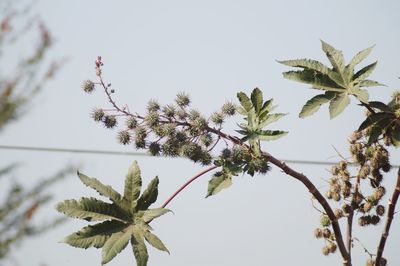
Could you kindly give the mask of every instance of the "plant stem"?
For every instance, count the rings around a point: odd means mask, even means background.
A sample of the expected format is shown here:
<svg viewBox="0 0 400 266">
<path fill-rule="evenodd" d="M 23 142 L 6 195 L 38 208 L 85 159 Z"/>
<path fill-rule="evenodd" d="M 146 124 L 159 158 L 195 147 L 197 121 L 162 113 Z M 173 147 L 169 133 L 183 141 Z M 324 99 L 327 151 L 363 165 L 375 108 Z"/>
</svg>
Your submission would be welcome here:
<svg viewBox="0 0 400 266">
<path fill-rule="evenodd" d="M 385 246 L 386 241 L 389 235 L 390 228 L 394 215 L 395 208 L 400 192 L 400 169 L 399 167 L 397 179 L 396 186 L 390 199 L 388 205 L 388 211 L 387 218 L 383 233 L 382 233 L 381 237 L 377 251 L 376 261 L 375 265 L 380 266 L 381 264 L 381 260 L 382 256 Z"/>
<path fill-rule="evenodd" d="M 186 182 L 171 195 L 164 203 L 161 207 L 161 208 L 165 208 L 169 203 L 171 201 L 186 187 L 192 182 L 201 176 L 212 170 L 217 169 L 215 168 L 219 167 L 214 165 L 202 171 L 191 178 Z"/>
</svg>

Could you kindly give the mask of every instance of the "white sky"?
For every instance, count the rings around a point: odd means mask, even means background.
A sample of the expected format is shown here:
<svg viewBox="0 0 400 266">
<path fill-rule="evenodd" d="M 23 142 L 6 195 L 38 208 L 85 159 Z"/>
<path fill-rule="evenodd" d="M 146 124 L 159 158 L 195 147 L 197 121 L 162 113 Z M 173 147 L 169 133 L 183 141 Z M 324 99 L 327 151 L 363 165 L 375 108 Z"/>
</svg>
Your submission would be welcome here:
<svg viewBox="0 0 400 266">
<path fill-rule="evenodd" d="M 274 98 L 278 111 L 291 113 L 273 127 L 291 132 L 285 138 L 266 144 L 264 148 L 280 159 L 337 160 L 333 146 L 348 156 L 346 137 L 357 127 L 363 118 L 363 109 L 353 105 L 335 120 L 329 120 L 326 107 L 310 118 L 301 121 L 297 116 L 304 102 L 317 93 L 302 85 L 283 79 L 281 73 L 289 68 L 278 64 L 276 60 L 303 58 L 312 58 L 327 62 L 320 48 L 320 38 L 343 51 L 347 59 L 359 51 L 376 43 L 374 51 L 364 64 L 380 59 L 372 78 L 389 86 L 369 89 L 372 99 L 387 101 L 392 91 L 399 87 L 399 48 L 400 2 L 394 1 L 353 0 L 327 1 L 310 0 L 300 1 L 208 1 L 128 1 L 78 0 L 62 1 L 40 0 L 35 9 L 50 28 L 57 41 L 50 55 L 54 58 L 67 56 L 69 61 L 60 73 L 32 103 L 28 113 L 21 120 L 7 128 L 0 138 L 0 144 L 133 151 L 132 147 L 123 147 L 115 142 L 115 132 L 104 129 L 90 119 L 89 114 L 93 107 L 108 107 L 104 96 L 99 91 L 93 96 L 86 96 L 80 88 L 82 80 L 94 77 L 94 60 L 98 54 L 104 58 L 104 77 L 115 86 L 117 101 L 141 113 L 149 98 L 159 99 L 163 104 L 172 102 L 177 91 L 186 91 L 192 96 L 193 104 L 206 114 L 216 111 L 227 100 L 235 100 L 237 90 L 249 92 L 255 87 L 262 88 L 265 98 Z M 266 176 L 236 178 L 232 187 L 211 198 L 204 199 L 209 176 L 204 176 L 194 183 L 169 205 L 175 214 L 162 216 L 154 224 L 155 232 L 169 248 L 171 256 L 150 248 L 149 265 L 197 266 L 246 265 L 341 265 L 339 252 L 324 258 L 320 251 L 324 241 L 313 239 L 313 230 L 318 225 L 319 213 L 312 208 L 307 190 L 292 178 L 275 169 Z M 0 150 L 2 164 L 17 161 L 24 162 L 24 167 L 19 171 L 21 179 L 29 183 L 38 178 L 52 173 L 69 163 L 82 163 L 81 171 L 121 189 L 126 171 L 132 160 L 138 160 L 146 183 L 155 175 L 161 176 L 159 205 L 188 178 L 197 173 L 201 168 L 186 160 L 140 157 L 134 158 L 98 155 L 56 154 Z M 83 250 L 56 243 L 69 233 L 78 229 L 86 223 L 72 220 L 68 224 L 39 238 L 30 239 L 12 254 L 19 265 L 100 265 L 101 252 L 95 249 Z M 76 179 L 72 178 L 53 189 L 57 200 L 84 196 L 91 192 Z M 292 165 L 298 170 L 307 175 L 324 191 L 327 187 L 323 180 L 328 178 L 327 166 Z M 400 257 L 395 250 L 399 243 L 399 221 L 395 218 L 385 253 L 390 265 L 400 265 Z M 357 229 L 354 234 L 374 253 L 382 228 L 382 222 L 377 228 Z M 109 265 L 134 265 L 134 256 L 128 247 L 123 253 L 115 258 Z M 367 257 L 358 243 L 355 242 L 354 265 L 363 265 Z M 57 215 L 50 205 L 37 220 Z M 394 183 L 394 171 L 385 179 L 388 186 Z M 393 163 L 398 163 L 399 156 L 395 154 Z M 27 42 L 26 49 L 33 44 Z"/>
</svg>

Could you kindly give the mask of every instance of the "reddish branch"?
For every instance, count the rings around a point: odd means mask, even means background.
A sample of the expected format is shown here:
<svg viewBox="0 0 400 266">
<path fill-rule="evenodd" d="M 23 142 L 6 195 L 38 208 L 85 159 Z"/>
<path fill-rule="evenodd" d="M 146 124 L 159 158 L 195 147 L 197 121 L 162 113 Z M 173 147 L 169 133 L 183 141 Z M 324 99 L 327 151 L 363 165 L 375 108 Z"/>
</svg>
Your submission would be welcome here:
<svg viewBox="0 0 400 266">
<path fill-rule="evenodd" d="M 396 186 L 390 199 L 388 205 L 388 211 L 387 218 L 383 233 L 382 233 L 381 237 L 377 251 L 376 264 L 377 266 L 381 265 L 380 263 L 385 246 L 386 241 L 389 235 L 390 228 L 394 215 L 395 208 L 400 192 L 400 169 L 399 167 L 397 179 Z"/>
</svg>

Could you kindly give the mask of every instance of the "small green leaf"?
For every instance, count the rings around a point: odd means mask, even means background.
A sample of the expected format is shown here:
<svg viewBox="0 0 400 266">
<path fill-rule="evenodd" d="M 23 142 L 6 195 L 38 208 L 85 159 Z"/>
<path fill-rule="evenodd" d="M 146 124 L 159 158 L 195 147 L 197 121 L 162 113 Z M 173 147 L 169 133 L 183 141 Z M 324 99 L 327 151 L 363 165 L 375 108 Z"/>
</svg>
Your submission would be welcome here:
<svg viewBox="0 0 400 266">
<path fill-rule="evenodd" d="M 140 169 L 137 163 L 137 161 L 134 161 L 130 167 L 127 175 L 125 181 L 124 198 L 130 202 L 134 201 L 135 200 L 139 197 L 142 184 L 141 174 Z"/>
<path fill-rule="evenodd" d="M 164 251 L 170 254 L 169 250 L 168 250 L 164 244 L 157 236 L 153 234 L 149 231 L 148 230 L 144 232 L 144 236 L 147 242 L 153 246 L 154 247 L 162 251 Z"/>
<path fill-rule="evenodd" d="M 110 261 L 126 247 L 131 237 L 132 233 L 132 229 L 133 228 L 129 227 L 123 230 L 123 231 L 112 234 L 111 236 L 105 243 L 102 250 L 102 266 Z"/>
<path fill-rule="evenodd" d="M 259 139 L 263 141 L 268 141 L 275 140 L 284 136 L 288 134 L 289 133 L 285 131 L 275 130 L 264 130 L 257 132 L 258 138 Z"/>
<path fill-rule="evenodd" d="M 368 65 L 360 70 L 356 73 L 354 74 L 353 78 L 353 82 L 359 82 L 366 79 L 373 71 L 377 64 L 377 62 L 375 62 L 369 65 Z"/>
<path fill-rule="evenodd" d="M 392 119 L 387 117 L 376 122 L 372 127 L 370 134 L 369 133 L 368 145 L 374 143 L 379 137 L 386 129 L 387 127 L 391 125 L 393 121 Z"/>
<path fill-rule="evenodd" d="M 263 106 L 262 107 L 260 112 L 260 116 L 264 115 L 264 113 L 268 113 L 267 114 L 271 111 L 272 111 L 273 98 L 272 100 L 272 98 L 264 102 Z"/>
<path fill-rule="evenodd" d="M 97 191 L 101 196 L 107 197 L 112 201 L 116 203 L 120 203 L 122 196 L 110 186 L 102 184 L 101 182 L 94 178 L 89 177 L 79 172 L 78 171 L 78 175 L 81 181 L 86 185 L 92 188 Z"/>
<path fill-rule="evenodd" d="M 382 120 L 383 119 L 388 118 L 388 114 L 380 112 L 381 113 L 376 113 L 372 114 L 365 119 L 361 124 L 358 129 L 358 131 L 361 131 L 378 122 Z"/>
<path fill-rule="evenodd" d="M 240 103 L 244 109 L 248 112 L 252 109 L 252 105 L 249 98 L 248 97 L 244 92 L 241 92 L 237 93 L 237 98 L 238 98 Z"/>
<path fill-rule="evenodd" d="M 148 209 L 149 206 L 155 202 L 158 196 L 158 187 L 159 181 L 158 177 L 155 177 L 148 185 L 146 189 L 142 194 L 138 201 L 139 210 L 144 210 Z"/>
<path fill-rule="evenodd" d="M 369 106 L 373 108 L 378 109 L 385 112 L 391 112 L 391 109 L 385 104 L 381 102 L 377 101 L 372 101 L 368 103 Z"/>
<path fill-rule="evenodd" d="M 326 75 L 319 73 L 315 71 L 306 69 L 307 70 L 297 71 L 292 71 L 284 72 L 283 75 L 285 78 L 299 82 L 308 84 L 312 86 L 313 88 L 323 90 L 330 91 L 343 92 L 346 90 L 345 89 L 341 87 Z"/>
<path fill-rule="evenodd" d="M 147 223 L 152 221 L 152 220 L 165 214 L 168 212 L 172 211 L 171 210 L 164 208 L 156 208 L 154 209 L 149 209 L 144 211 L 143 213 L 142 220 Z"/>
<path fill-rule="evenodd" d="M 324 93 L 326 94 L 321 94 L 314 97 L 307 101 L 305 105 L 303 107 L 299 115 L 300 118 L 304 118 L 313 114 L 318 111 L 321 105 L 328 102 L 336 96 L 336 93 Z"/>
<path fill-rule="evenodd" d="M 373 80 L 369 80 L 363 79 L 365 80 L 361 80 L 358 85 L 360 87 L 368 87 L 383 86 L 387 86 L 385 85 Z"/>
<path fill-rule="evenodd" d="M 277 113 L 268 115 L 267 116 L 262 118 L 258 127 L 258 129 L 261 129 L 270 124 L 277 121 L 278 120 L 287 115 L 288 114 L 282 113 Z"/>
<path fill-rule="evenodd" d="M 223 189 L 227 188 L 232 185 L 232 180 L 231 175 L 225 174 L 227 173 L 218 172 L 211 178 L 208 184 L 208 191 L 206 197 L 217 194 L 219 192 Z"/>
<path fill-rule="evenodd" d="M 82 219 L 89 221 L 117 220 L 125 223 L 126 216 L 117 206 L 95 199 L 97 198 L 82 198 L 78 201 L 74 200 L 66 200 L 56 205 L 56 209 L 61 212 L 70 217 Z"/>
<path fill-rule="evenodd" d="M 144 242 L 143 234 L 142 230 L 141 230 L 135 226 L 133 228 L 133 235 L 131 239 L 131 243 L 134 255 L 136 259 L 137 265 L 138 266 L 147 266 L 148 258 L 148 253 L 147 248 Z"/>
<path fill-rule="evenodd" d="M 255 111 L 258 115 L 259 114 L 262 108 L 263 102 L 263 96 L 262 91 L 258 88 L 256 88 L 252 91 L 251 96 L 251 100 L 253 107 L 254 105 Z"/>
<path fill-rule="evenodd" d="M 86 249 L 90 247 L 101 248 L 109 237 L 114 233 L 124 229 L 129 225 L 118 221 L 105 221 L 94 225 L 85 226 L 80 230 L 66 237 L 62 242 L 78 248 L 82 248 Z"/>
<path fill-rule="evenodd" d="M 347 93 L 339 93 L 341 94 L 337 94 L 334 99 L 331 100 L 329 108 L 330 114 L 330 118 L 332 119 L 334 118 L 341 113 L 342 113 L 345 108 L 349 105 L 350 101 L 349 96 L 348 97 Z"/>
<path fill-rule="evenodd" d="M 347 67 L 351 72 L 352 74 L 356 65 L 357 65 L 368 56 L 371 52 L 375 45 L 372 46 L 363 50 L 359 52 L 352 58 Z"/>
</svg>

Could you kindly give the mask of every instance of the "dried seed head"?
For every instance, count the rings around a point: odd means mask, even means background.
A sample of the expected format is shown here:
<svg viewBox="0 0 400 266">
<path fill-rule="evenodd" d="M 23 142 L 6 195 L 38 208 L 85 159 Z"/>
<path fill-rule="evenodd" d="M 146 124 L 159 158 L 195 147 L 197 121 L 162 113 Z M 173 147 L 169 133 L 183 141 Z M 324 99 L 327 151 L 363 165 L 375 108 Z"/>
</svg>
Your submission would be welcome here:
<svg viewBox="0 0 400 266">
<path fill-rule="evenodd" d="M 159 120 L 160 118 L 158 113 L 154 111 L 150 112 L 149 112 L 144 119 L 148 127 L 153 128 L 159 124 Z"/>
<path fill-rule="evenodd" d="M 380 221 L 380 217 L 377 215 L 372 215 L 371 218 L 370 223 L 374 225 L 377 225 Z"/>
<path fill-rule="evenodd" d="M 208 147 L 213 143 L 213 139 L 211 134 L 208 133 L 206 134 L 201 135 L 199 141 L 200 139 L 200 143 L 206 147 Z"/>
<path fill-rule="evenodd" d="M 212 123 L 218 126 L 221 126 L 224 122 L 224 115 L 218 112 L 214 112 L 211 116 L 210 119 Z"/>
<path fill-rule="evenodd" d="M 105 114 L 103 110 L 101 109 L 94 109 L 91 114 L 91 118 L 92 117 L 94 121 L 98 122 L 102 121 L 103 118 Z"/>
<path fill-rule="evenodd" d="M 117 120 L 115 116 L 113 115 L 105 115 L 103 119 L 103 123 L 106 128 L 114 128 L 117 124 Z"/>
<path fill-rule="evenodd" d="M 322 238 L 323 236 L 323 232 L 321 228 L 317 228 L 314 230 L 314 234 L 315 238 L 319 239 L 317 238 Z"/>
<path fill-rule="evenodd" d="M 341 195 L 338 193 L 333 193 L 332 195 L 332 199 L 337 202 L 341 200 Z"/>
<path fill-rule="evenodd" d="M 335 216 L 339 219 L 343 217 L 344 217 L 344 211 L 341 209 L 335 209 L 334 214 L 335 212 Z"/>
<path fill-rule="evenodd" d="M 333 242 L 328 242 L 327 245 L 328 248 L 330 253 L 334 253 L 336 251 L 337 247 L 337 245 Z"/>
<path fill-rule="evenodd" d="M 117 136 L 117 139 L 120 144 L 126 145 L 130 143 L 131 141 L 131 136 L 129 132 L 130 131 L 124 130 L 122 131 L 120 131 Z"/>
<path fill-rule="evenodd" d="M 371 258 L 369 258 L 366 263 L 366 266 L 375 266 L 375 261 Z"/>
<path fill-rule="evenodd" d="M 359 217 L 358 222 L 360 226 L 365 226 L 370 224 L 371 222 L 371 216 L 367 215 Z"/>
<path fill-rule="evenodd" d="M 132 116 L 128 117 L 126 121 L 126 125 L 128 129 L 134 129 L 136 128 L 138 123 L 136 119 Z"/>
<path fill-rule="evenodd" d="M 333 165 L 331 168 L 331 173 L 334 175 L 338 175 L 339 171 L 339 167 L 337 165 Z"/>
<path fill-rule="evenodd" d="M 376 207 L 376 211 L 377 215 L 382 216 L 383 216 L 385 212 L 385 207 L 383 205 L 379 205 Z"/>
<path fill-rule="evenodd" d="M 322 254 L 326 256 L 329 255 L 330 251 L 328 247 L 326 246 L 325 245 L 322 249 Z"/>
<path fill-rule="evenodd" d="M 328 216 L 324 214 L 324 215 L 321 216 L 320 221 L 321 225 L 324 227 L 326 227 L 330 225 L 331 223 L 331 221 Z"/>
<path fill-rule="evenodd" d="M 374 195 L 377 200 L 379 200 L 385 195 L 386 191 L 386 189 L 382 186 L 380 186 L 376 188 L 374 192 Z"/>
<path fill-rule="evenodd" d="M 169 118 L 170 118 L 174 117 L 176 113 L 176 109 L 175 106 L 171 105 L 168 105 L 164 107 L 162 111 L 163 111 L 164 115 Z"/>
<path fill-rule="evenodd" d="M 345 161 L 341 161 L 340 160 L 339 165 L 340 170 L 344 170 L 343 171 L 347 169 L 347 162 Z"/>
<path fill-rule="evenodd" d="M 222 110 L 221 110 L 223 114 L 227 116 L 231 116 L 235 115 L 236 111 L 236 107 L 233 103 L 229 102 L 227 102 L 222 106 Z"/>
<path fill-rule="evenodd" d="M 175 101 L 177 105 L 181 107 L 185 107 L 189 106 L 190 102 L 190 98 L 189 97 L 186 93 L 182 92 L 176 95 Z"/>
<path fill-rule="evenodd" d="M 82 86 L 83 90 L 87 93 L 92 93 L 94 91 L 95 87 L 94 81 L 93 83 L 91 80 L 87 80 L 83 82 Z"/>
<path fill-rule="evenodd" d="M 158 102 L 156 100 L 152 99 L 147 103 L 147 110 L 149 113 L 154 112 L 156 112 L 160 110 L 160 106 Z"/>
<path fill-rule="evenodd" d="M 363 179 L 365 179 L 370 173 L 370 168 L 368 164 L 364 164 L 359 171 L 359 177 Z"/>
<path fill-rule="evenodd" d="M 349 214 L 350 213 L 352 209 L 350 205 L 349 204 L 345 204 L 342 206 L 342 210 L 343 210 L 345 214 Z"/>
<path fill-rule="evenodd" d="M 363 212 L 369 212 L 373 206 L 374 205 L 370 202 L 365 202 L 363 205 Z"/>
<path fill-rule="evenodd" d="M 149 148 L 148 146 L 149 151 L 152 156 L 156 156 L 160 155 L 161 148 L 159 143 L 155 142 L 151 142 L 153 143 L 150 143 Z"/>
<path fill-rule="evenodd" d="M 327 239 L 330 238 L 331 234 L 331 232 L 329 228 L 325 228 L 324 230 L 323 228 L 323 237 Z"/>
</svg>

